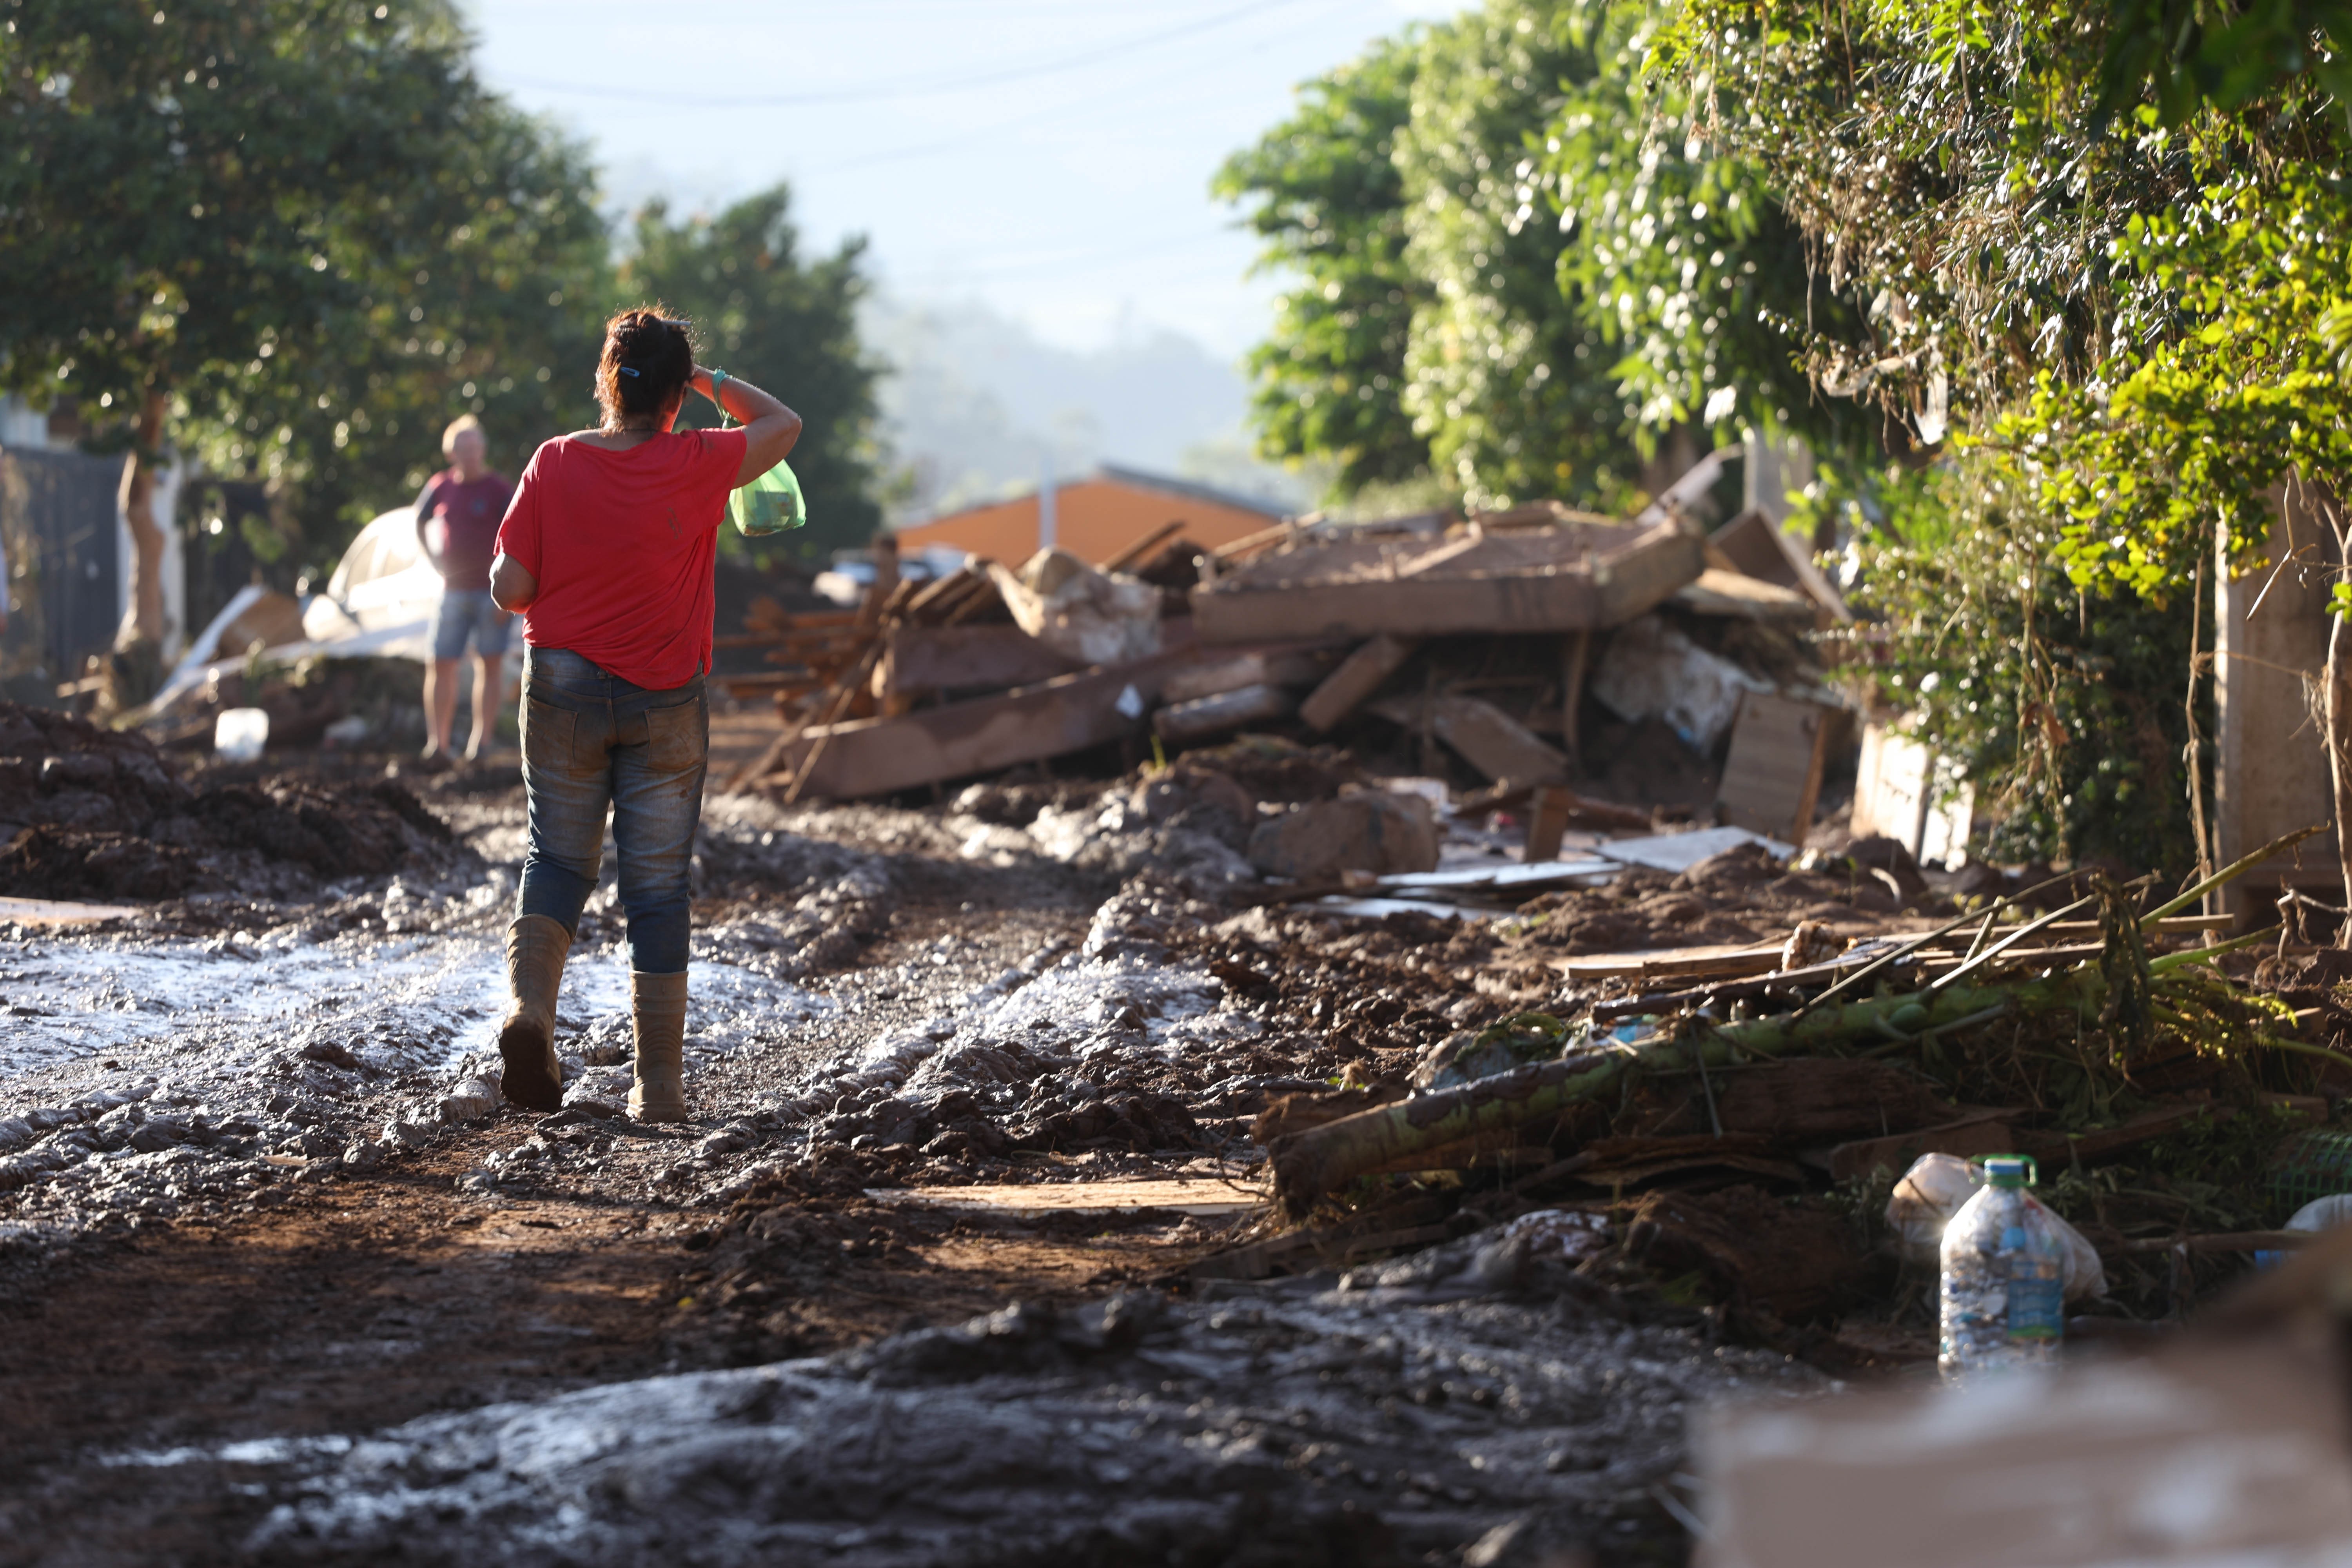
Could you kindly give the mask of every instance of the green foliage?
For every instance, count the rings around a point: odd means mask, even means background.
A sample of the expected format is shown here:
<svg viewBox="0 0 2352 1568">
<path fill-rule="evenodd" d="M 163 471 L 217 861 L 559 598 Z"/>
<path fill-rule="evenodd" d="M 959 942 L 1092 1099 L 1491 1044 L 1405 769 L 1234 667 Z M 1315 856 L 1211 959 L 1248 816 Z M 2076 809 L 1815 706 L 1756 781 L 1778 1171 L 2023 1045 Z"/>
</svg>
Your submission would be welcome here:
<svg viewBox="0 0 2352 1568">
<path fill-rule="evenodd" d="M 1870 306 L 1850 325 L 1814 320 L 1803 353 L 1816 385 L 1913 424 L 1945 404 L 1953 431 L 1987 445 L 1949 472 L 1891 489 L 1884 501 L 1900 537 L 1865 549 L 1869 602 L 1889 616 L 1895 635 L 1886 684 L 2015 811 L 2007 844 L 2179 867 L 2185 826 L 2178 775 L 2195 573 L 2222 526 L 2242 565 L 2261 563 L 2276 488 L 2299 474 L 2329 520 L 2351 469 L 2343 384 L 2352 315 L 2339 283 L 2347 120 L 2336 89 L 2343 7 L 2286 0 L 2079 0 L 2042 6 L 1895 0 L 1857 7 L 1814 0 L 1691 0 L 1652 68 L 1705 102 L 1708 134 L 1762 170 L 1834 289 Z"/>
<path fill-rule="evenodd" d="M 1863 427 L 1851 407 L 1812 397 L 1795 349 L 1811 321 L 1853 314 L 1814 282 L 1803 244 L 1751 164 L 1728 160 L 1700 132 L 1688 91 L 1643 75 L 1665 6 L 1639 0 L 1492 0 L 1449 23 L 1406 32 L 1303 91 L 1299 113 L 1227 164 L 1215 188 L 1230 199 L 1254 201 L 1250 220 L 1267 241 L 1263 265 L 1297 273 L 1271 337 L 1254 353 L 1261 437 L 1269 456 L 1336 461 L 1342 497 L 1426 469 L 1448 490 L 1480 507 L 1546 496 L 1621 509 L 1637 502 L 1647 458 L 1663 439 L 1733 438 L 1745 425 L 1797 429 L 1822 448 L 1852 447 Z"/>
<path fill-rule="evenodd" d="M 1885 697 L 1910 710 L 1921 734 L 1995 796 L 1985 803 L 2002 814 L 1986 851 L 1998 860 L 2100 858 L 2179 879 L 2197 863 L 2185 803 L 2186 689 L 2191 622 L 2186 590 L 2168 604 L 2116 585 L 2080 590 L 2057 563 L 2066 524 L 2044 508 L 2039 484 L 2001 454 L 1978 449 L 1927 470 L 1892 475 L 1878 497 L 1894 526 L 1861 534 L 1863 582 L 1855 605 L 1887 626 L 1886 662 L 1873 671 Z"/>
<path fill-rule="evenodd" d="M 803 413 L 807 425 L 789 460 L 806 497 L 809 522 L 803 530 L 754 542 L 725 529 L 722 546 L 756 557 L 793 555 L 824 563 L 835 549 L 865 545 L 878 526 L 876 380 L 881 368 L 862 351 L 856 336 L 856 308 L 869 286 L 859 268 L 864 242 L 851 239 L 827 258 L 802 261 L 787 190 L 780 186 L 740 201 L 713 218 L 696 216 L 673 225 L 664 204 L 655 202 L 636 216 L 632 250 L 621 270 L 622 286 L 634 299 L 658 300 L 694 321 L 699 358 L 744 377 Z M 702 399 L 689 398 L 680 426 L 719 423 L 718 414 Z"/>
<path fill-rule="evenodd" d="M 2214 0 L 2110 0 L 2105 16 L 2106 46 L 2098 68 L 2098 110 L 2104 114 L 2127 110 L 2147 97 L 2167 124 L 2179 125 L 2210 105 L 2232 110 L 2275 88 L 2307 76 L 2337 101 L 2352 101 L 2352 63 L 2342 45 L 2352 40 L 2352 8 L 2338 0 L 2260 0 L 2240 5 L 2217 4 Z"/>
<path fill-rule="evenodd" d="M 1855 448 L 1864 432 L 1848 404 L 1815 397 L 1794 349 L 1810 324 L 1824 319 L 1851 326 L 1852 309 L 1817 279 L 1801 239 L 1753 163 L 1727 155 L 1707 137 L 1702 104 L 1680 81 L 1647 70 L 1665 13 L 1656 5 L 1619 3 L 1581 6 L 1575 20 L 1580 41 L 1529 184 L 1546 195 L 1564 237 L 1557 262 L 1563 296 L 1577 301 L 1622 356 L 1611 369 L 1638 428 L 1650 431 L 1701 423 L 1717 440 L 1737 440 L 1744 426 L 1802 434 L 1819 454 L 1842 455 Z"/>
<path fill-rule="evenodd" d="M 1298 113 L 1223 166 L 1212 188 L 1225 200 L 1255 199 L 1248 221 L 1265 242 L 1259 268 L 1295 270 L 1300 280 L 1279 298 L 1275 331 L 1250 356 L 1262 450 L 1276 459 L 1328 458 L 1338 464 L 1337 489 L 1350 495 L 1371 484 L 1404 482 L 1428 465 L 1428 444 L 1403 408 L 1404 357 L 1414 312 L 1431 291 L 1405 263 L 1404 188 L 1394 161 L 1396 133 L 1408 121 L 1420 35 L 1413 31 L 1374 46 L 1362 58 L 1302 89 Z"/>
<path fill-rule="evenodd" d="M 462 33 L 439 0 L 177 0 L 166 8 L 109 0 L 65 8 L 11 3 L 0 48 L 0 383 L 43 405 L 62 395 L 100 424 L 157 393 L 168 398 L 167 437 L 223 474 L 268 479 L 313 563 L 328 564 L 367 516 L 408 500 L 439 458 L 440 427 L 462 409 L 483 416 L 503 465 L 517 468 L 535 442 L 591 416 L 585 384 L 596 339 L 584 308 L 607 291 L 606 243 L 583 153 L 483 89 L 472 76 Z"/>
<path fill-rule="evenodd" d="M 1889 419 L 1911 426 L 1942 396 L 1956 419 L 1973 407 L 1998 408 L 2042 369 L 2073 378 L 2105 350 L 2111 310 L 2107 247 L 2131 213 L 2160 206 L 2188 178 L 2176 147 L 2095 125 L 2087 105 L 2101 38 L 2076 8 L 1902 0 L 1854 8 L 1815 0 L 1693 0 L 1663 46 L 1657 68 L 1705 103 L 1700 123 L 1708 138 L 1759 169 L 1804 237 L 1830 289 L 1866 307 L 1849 319 L 1811 320 L 1801 339 L 1807 368 L 1825 394 L 1874 403 Z"/>
<path fill-rule="evenodd" d="M 1400 133 L 1395 159 L 1404 184 L 1408 263 L 1431 289 L 1407 345 L 1404 405 L 1429 441 L 1432 462 L 1476 507 L 1496 507 L 1549 495 L 1601 507 L 1622 506 L 1634 494 L 1639 468 L 1632 417 L 1611 376 L 1607 341 L 1584 296 L 1561 291 L 1557 225 L 1539 219 L 1533 177 L 1559 81 L 1572 70 L 1591 70 L 1590 53 L 1579 48 L 1578 7 L 1537 0 L 1496 0 L 1426 34 L 1413 83 L 1412 120 Z"/>
<path fill-rule="evenodd" d="M 2263 177 L 2236 173 L 2165 212 L 2135 219 L 2115 247 L 2120 270 L 2161 294 L 2165 330 L 2145 350 L 2116 354 L 2103 369 L 2104 377 L 2078 389 L 2042 379 L 2030 403 L 2002 423 L 2002 438 L 2034 454 L 2048 503 L 2068 520 L 2058 554 L 2078 584 L 2120 583 L 2158 595 L 2210 544 L 2217 521 L 2230 532 L 2233 555 L 2259 560 L 2270 529 L 2268 492 L 2297 477 L 2316 485 L 2326 513 L 2352 479 L 2352 393 L 2344 375 L 2352 342 L 2352 303 L 2341 270 L 2341 236 L 2352 216 L 2352 193 L 2307 169 L 2291 168 Z"/>
</svg>

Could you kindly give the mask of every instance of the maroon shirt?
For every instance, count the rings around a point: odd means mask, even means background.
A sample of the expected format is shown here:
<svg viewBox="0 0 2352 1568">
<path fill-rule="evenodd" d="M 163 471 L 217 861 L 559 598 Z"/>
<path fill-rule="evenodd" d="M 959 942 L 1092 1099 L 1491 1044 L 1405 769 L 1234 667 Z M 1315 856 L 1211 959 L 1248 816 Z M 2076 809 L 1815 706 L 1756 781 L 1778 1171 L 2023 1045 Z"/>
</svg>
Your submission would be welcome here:
<svg viewBox="0 0 2352 1568">
<path fill-rule="evenodd" d="M 415 510 L 447 589 L 458 592 L 488 592 L 490 586 L 489 572 L 495 555 L 498 532 L 514 489 L 510 480 L 491 471 L 472 481 L 462 481 L 454 468 L 434 475 L 420 494 Z"/>
</svg>

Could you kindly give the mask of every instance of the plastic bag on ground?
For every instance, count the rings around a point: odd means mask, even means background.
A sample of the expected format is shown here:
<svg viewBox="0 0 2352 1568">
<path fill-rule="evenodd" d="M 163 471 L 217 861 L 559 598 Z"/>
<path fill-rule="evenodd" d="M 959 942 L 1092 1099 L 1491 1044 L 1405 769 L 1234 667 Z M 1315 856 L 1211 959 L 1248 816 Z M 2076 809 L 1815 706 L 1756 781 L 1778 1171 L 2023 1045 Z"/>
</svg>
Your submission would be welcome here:
<svg viewBox="0 0 2352 1568">
<path fill-rule="evenodd" d="M 2338 1193 L 2319 1197 L 2301 1206 L 2283 1227 L 2289 1231 L 2315 1234 L 2335 1228 L 2352 1220 L 2352 1193 Z M 2290 1255 L 2283 1251 L 2265 1249 L 2254 1253 L 2256 1268 L 2275 1268 Z"/>
<path fill-rule="evenodd" d="M 1895 1184 L 1885 1211 L 1886 1221 L 1896 1234 L 1905 1258 L 1931 1266 L 1938 1261 L 1943 1233 L 1949 1221 L 1982 1184 L 1982 1177 L 1964 1157 L 1932 1152 L 1919 1158 Z M 2103 1266 L 2095 1248 L 2072 1226 L 2052 1213 L 2049 1217 L 2067 1241 L 2069 1254 L 2064 1293 L 2068 1300 L 2105 1295 L 2106 1288 Z"/>
</svg>

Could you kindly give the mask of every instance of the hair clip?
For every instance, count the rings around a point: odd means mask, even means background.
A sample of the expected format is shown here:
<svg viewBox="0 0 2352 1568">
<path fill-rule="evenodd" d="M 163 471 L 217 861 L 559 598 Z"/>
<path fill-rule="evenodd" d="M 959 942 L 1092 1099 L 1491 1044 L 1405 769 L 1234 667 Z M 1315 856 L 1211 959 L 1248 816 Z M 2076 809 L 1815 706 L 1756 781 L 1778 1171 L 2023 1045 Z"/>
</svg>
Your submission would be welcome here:
<svg viewBox="0 0 2352 1568">
<path fill-rule="evenodd" d="M 633 366 L 621 365 L 616 367 L 617 374 L 633 378 L 639 378 L 641 374 L 640 371 Z"/>
</svg>

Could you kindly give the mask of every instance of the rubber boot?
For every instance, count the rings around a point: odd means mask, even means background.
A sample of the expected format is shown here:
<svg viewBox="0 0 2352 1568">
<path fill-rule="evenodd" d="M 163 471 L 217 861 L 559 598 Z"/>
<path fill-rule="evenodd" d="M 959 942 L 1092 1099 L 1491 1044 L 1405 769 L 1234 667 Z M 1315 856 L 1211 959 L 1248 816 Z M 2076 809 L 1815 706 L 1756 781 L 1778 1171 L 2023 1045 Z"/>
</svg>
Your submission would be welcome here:
<svg viewBox="0 0 2352 1568">
<path fill-rule="evenodd" d="M 635 1040 L 635 1082 L 627 1103 L 630 1115 L 646 1123 L 684 1121 L 688 1116 L 683 1089 L 683 1041 L 688 994 L 688 973 L 632 973 L 631 988 Z"/>
<path fill-rule="evenodd" d="M 562 1107 L 562 1069 L 552 1042 L 560 983 L 572 937 L 561 923 L 546 916 L 527 915 L 517 918 L 509 927 L 507 942 L 507 963 L 513 1005 L 499 1032 L 499 1049 L 503 1060 L 502 1092 L 507 1100 L 532 1110 L 553 1111 Z"/>
</svg>

